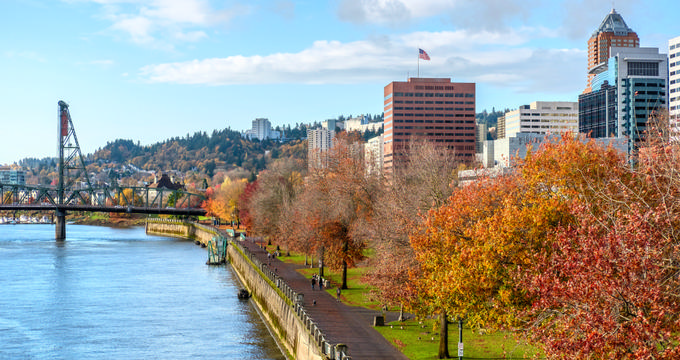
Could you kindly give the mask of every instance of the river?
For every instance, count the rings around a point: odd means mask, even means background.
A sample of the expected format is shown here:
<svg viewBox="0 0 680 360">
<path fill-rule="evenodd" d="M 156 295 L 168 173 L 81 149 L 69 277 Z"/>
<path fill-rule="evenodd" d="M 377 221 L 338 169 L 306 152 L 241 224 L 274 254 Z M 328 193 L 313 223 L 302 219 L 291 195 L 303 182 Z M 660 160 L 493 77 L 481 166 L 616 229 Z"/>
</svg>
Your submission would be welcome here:
<svg viewBox="0 0 680 360">
<path fill-rule="evenodd" d="M 230 268 L 205 265 L 208 252 L 189 241 L 163 237 L 146 236 L 143 228 L 121 229 L 67 224 L 67 239 L 62 243 L 54 241 L 54 225 L 0 225 L 0 359 L 284 359 L 250 301 L 237 300 L 238 281 Z"/>
</svg>

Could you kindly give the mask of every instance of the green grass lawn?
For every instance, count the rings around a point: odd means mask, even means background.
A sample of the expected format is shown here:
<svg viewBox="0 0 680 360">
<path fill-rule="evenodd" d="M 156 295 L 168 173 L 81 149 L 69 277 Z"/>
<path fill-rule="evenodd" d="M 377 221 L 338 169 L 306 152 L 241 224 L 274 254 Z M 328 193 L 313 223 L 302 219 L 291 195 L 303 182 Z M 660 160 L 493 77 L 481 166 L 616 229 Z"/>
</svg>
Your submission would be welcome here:
<svg viewBox="0 0 680 360">
<path fill-rule="evenodd" d="M 393 322 L 383 327 L 374 328 L 410 359 L 414 360 L 427 359 L 436 359 L 439 345 L 438 320 L 428 320 L 420 322 L 415 320 L 409 320 L 403 323 Z M 463 328 L 464 359 L 519 359 L 530 358 L 536 353 L 535 349 L 527 345 L 519 345 L 510 332 L 497 332 L 490 334 L 480 334 L 469 329 Z M 457 359 L 458 339 L 458 329 L 457 324 L 449 324 L 449 355 Z"/>
<path fill-rule="evenodd" d="M 409 320 L 403 323 L 394 322 L 382 327 L 374 328 L 412 360 L 429 359 L 436 359 L 438 350 L 439 338 L 437 321 L 431 319 L 426 321 Z M 464 353 L 464 359 L 517 359 L 530 358 L 537 353 L 536 349 L 527 345 L 519 345 L 511 332 L 496 332 L 492 334 L 480 334 L 469 329 L 464 329 L 463 333 Z M 383 304 L 370 298 L 370 286 L 361 281 L 362 277 L 369 269 L 365 267 L 348 269 L 347 279 L 349 289 L 342 290 L 342 301 L 348 305 L 365 307 L 375 310 L 379 310 Z M 457 358 L 458 340 L 458 331 L 457 324 L 450 324 L 449 329 L 449 353 L 453 358 Z M 341 283 L 341 273 L 325 268 L 324 272 L 325 278 L 330 280 L 333 285 L 327 292 L 335 297 L 335 288 Z M 285 251 L 281 250 L 281 261 L 302 265 L 305 263 L 305 256 L 291 252 L 290 256 L 285 256 Z M 310 280 L 312 275 L 318 273 L 318 267 L 305 267 L 297 270 Z M 276 245 L 267 246 L 267 250 L 273 253 L 276 249 Z M 315 266 L 318 259 L 314 258 Z M 308 263 L 312 260 L 308 258 Z"/>
</svg>

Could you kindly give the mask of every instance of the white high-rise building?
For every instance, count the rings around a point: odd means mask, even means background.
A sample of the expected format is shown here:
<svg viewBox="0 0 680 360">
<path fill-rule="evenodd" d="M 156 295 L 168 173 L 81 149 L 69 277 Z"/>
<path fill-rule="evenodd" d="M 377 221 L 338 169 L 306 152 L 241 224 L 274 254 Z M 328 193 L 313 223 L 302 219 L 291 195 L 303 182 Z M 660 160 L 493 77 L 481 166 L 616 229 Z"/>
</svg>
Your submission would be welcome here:
<svg viewBox="0 0 680 360">
<path fill-rule="evenodd" d="M 242 137 L 250 139 L 258 139 L 261 141 L 267 139 L 279 139 L 282 135 L 277 131 L 271 130 L 271 125 L 270 121 L 266 118 L 257 118 L 252 121 L 252 129 L 242 132 Z"/>
<path fill-rule="evenodd" d="M 328 160 L 327 151 L 333 147 L 333 139 L 335 136 L 335 130 L 321 129 L 307 130 L 308 152 L 308 166 L 311 168 L 323 168 L 327 166 L 327 158 Z"/>
<path fill-rule="evenodd" d="M 669 40 L 668 65 L 669 63 L 669 116 L 671 128 L 674 134 L 674 139 L 680 139 L 680 36 Z"/>
<path fill-rule="evenodd" d="M 536 101 L 528 105 L 521 106 L 516 110 L 505 113 L 505 137 L 511 137 L 518 133 L 524 133 L 545 134 L 549 133 L 556 134 L 570 131 L 574 133 L 578 133 L 578 102 L 556 102 Z"/>
<path fill-rule="evenodd" d="M 375 172 L 379 173 L 382 172 L 383 163 L 384 138 L 382 134 L 368 140 L 364 146 L 364 159 L 367 173 L 371 174 Z"/>
<path fill-rule="evenodd" d="M 504 167 L 513 166 L 515 157 L 523 158 L 526 154 L 528 146 L 532 146 L 535 150 L 546 137 L 558 138 L 560 134 L 570 132 L 576 135 L 579 128 L 578 117 L 579 109 L 578 102 L 550 101 L 536 101 L 528 105 L 522 105 L 516 110 L 507 112 L 498 121 L 498 139 L 491 141 L 482 140 L 482 144 L 479 158 L 485 167 L 492 167 L 497 166 Z"/>
</svg>

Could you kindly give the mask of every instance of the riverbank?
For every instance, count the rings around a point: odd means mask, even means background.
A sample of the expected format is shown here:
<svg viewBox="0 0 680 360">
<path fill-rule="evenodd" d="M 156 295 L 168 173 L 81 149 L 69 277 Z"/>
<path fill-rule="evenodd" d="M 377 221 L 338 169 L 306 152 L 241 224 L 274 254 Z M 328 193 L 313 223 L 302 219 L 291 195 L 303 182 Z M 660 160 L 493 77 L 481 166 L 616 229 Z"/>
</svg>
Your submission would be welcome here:
<svg viewBox="0 0 680 360">
<path fill-rule="evenodd" d="M 101 213 L 92 213 L 80 214 L 76 213 L 67 215 L 67 222 L 70 223 L 80 225 L 85 225 L 104 226 L 118 228 L 126 228 L 131 227 L 144 226 L 146 222 L 147 216 L 143 215 L 134 215 L 134 214 L 122 216 L 110 216 L 109 214 Z"/>
<path fill-rule="evenodd" d="M 292 357 L 302 360 L 317 360 L 324 359 L 328 356 L 344 359 L 408 359 L 372 327 L 375 315 L 381 315 L 379 311 L 345 305 L 326 292 L 318 291 L 310 292 L 308 279 L 298 272 L 299 266 L 282 262 L 277 258 L 271 258 L 269 253 L 257 243 L 250 240 L 240 241 L 235 239 L 228 249 L 231 266 L 248 289 L 254 302 L 259 308 L 265 320 Z M 200 232 L 201 226 L 193 230 L 178 229 L 182 226 L 194 229 L 194 224 L 177 222 L 173 224 L 166 224 L 165 235 L 185 237 L 191 238 L 191 234 Z M 155 224 L 154 231 L 161 229 L 163 224 Z"/>
<path fill-rule="evenodd" d="M 103 226 L 117 228 L 125 228 L 143 226 L 146 224 L 147 215 L 131 214 L 114 214 L 112 217 L 109 213 L 89 212 L 68 212 L 66 219 L 67 223 L 82 225 L 86 225 Z M 53 223 L 53 212 L 33 211 L 0 211 L 0 218 L 4 217 L 18 219 L 24 217 L 31 219 L 43 219 L 44 216 L 49 220 L 48 223 Z"/>
</svg>

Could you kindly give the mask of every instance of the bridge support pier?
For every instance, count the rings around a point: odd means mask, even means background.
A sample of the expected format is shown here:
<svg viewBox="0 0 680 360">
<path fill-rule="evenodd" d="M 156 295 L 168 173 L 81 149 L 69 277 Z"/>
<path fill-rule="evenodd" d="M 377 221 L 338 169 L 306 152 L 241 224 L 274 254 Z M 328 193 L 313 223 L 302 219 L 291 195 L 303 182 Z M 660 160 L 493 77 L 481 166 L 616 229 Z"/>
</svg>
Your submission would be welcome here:
<svg viewBox="0 0 680 360">
<path fill-rule="evenodd" d="M 58 241 L 64 241 L 66 236 L 66 210 L 56 209 L 55 212 L 55 239 Z"/>
</svg>

